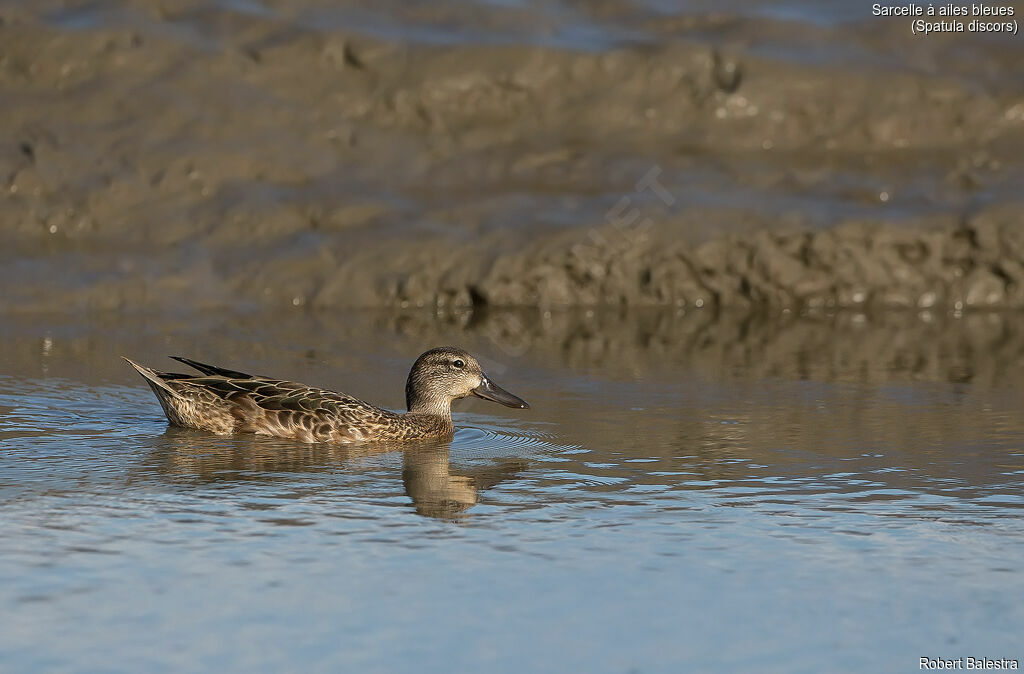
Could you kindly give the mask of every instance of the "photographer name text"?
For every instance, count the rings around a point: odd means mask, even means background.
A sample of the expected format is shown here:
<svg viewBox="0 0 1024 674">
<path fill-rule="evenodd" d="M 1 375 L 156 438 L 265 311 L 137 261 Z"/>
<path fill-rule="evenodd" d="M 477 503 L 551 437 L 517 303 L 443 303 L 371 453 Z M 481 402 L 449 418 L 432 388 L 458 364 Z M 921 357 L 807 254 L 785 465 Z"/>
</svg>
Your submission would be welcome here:
<svg viewBox="0 0 1024 674">
<path fill-rule="evenodd" d="M 934 657 L 921 657 L 919 661 L 919 669 L 933 671 L 944 670 L 979 670 L 984 671 L 1007 670 L 1019 670 L 1019 663 L 1018 659 L 1002 658 L 970 657 L 948 658 Z"/>
</svg>

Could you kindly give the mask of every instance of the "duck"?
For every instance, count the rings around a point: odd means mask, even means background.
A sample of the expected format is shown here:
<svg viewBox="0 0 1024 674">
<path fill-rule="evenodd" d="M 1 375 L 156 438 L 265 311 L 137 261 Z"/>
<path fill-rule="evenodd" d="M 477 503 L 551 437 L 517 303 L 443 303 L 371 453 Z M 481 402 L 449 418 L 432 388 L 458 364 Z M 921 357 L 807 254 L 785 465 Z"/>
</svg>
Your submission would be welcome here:
<svg viewBox="0 0 1024 674">
<path fill-rule="evenodd" d="M 401 413 L 381 408 L 347 394 L 210 365 L 180 356 L 170 357 L 198 371 L 199 375 L 157 371 L 124 357 L 125 361 L 143 376 L 155 394 L 170 424 L 225 435 L 248 433 L 298 440 L 306 443 L 323 442 L 350 443 L 373 441 L 401 441 L 450 437 L 454 431 L 451 410 L 452 401 L 472 395 L 513 408 L 530 409 L 529 403 L 498 386 L 485 373 L 476 359 L 465 350 L 451 345 L 428 350 L 418 357 L 411 368 L 405 388 L 407 412 Z"/>
</svg>

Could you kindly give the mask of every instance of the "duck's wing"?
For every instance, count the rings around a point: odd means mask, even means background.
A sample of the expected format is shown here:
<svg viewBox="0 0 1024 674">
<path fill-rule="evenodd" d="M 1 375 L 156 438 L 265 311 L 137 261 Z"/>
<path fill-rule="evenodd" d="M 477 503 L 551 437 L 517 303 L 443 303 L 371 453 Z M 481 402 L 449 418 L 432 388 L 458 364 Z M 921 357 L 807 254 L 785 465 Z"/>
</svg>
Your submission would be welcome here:
<svg viewBox="0 0 1024 674">
<path fill-rule="evenodd" d="M 356 441 L 368 439 L 376 429 L 385 429 L 395 424 L 400 415 L 379 408 L 351 396 L 294 382 L 247 375 L 245 378 L 218 376 L 194 377 L 167 383 L 173 387 L 177 384 L 186 389 L 199 389 L 203 392 L 214 394 L 226 403 L 231 413 L 239 422 L 235 432 L 252 432 L 281 437 L 291 437 L 309 442 L 324 441 Z"/>
<path fill-rule="evenodd" d="M 404 428 L 401 415 L 374 406 L 352 396 L 299 383 L 248 374 L 179 357 L 175 359 L 198 369 L 203 375 L 197 375 L 158 371 L 124 359 L 147 379 L 172 424 L 225 434 L 247 432 L 297 439 L 307 442 L 331 441 L 348 442 L 396 437 Z"/>
</svg>

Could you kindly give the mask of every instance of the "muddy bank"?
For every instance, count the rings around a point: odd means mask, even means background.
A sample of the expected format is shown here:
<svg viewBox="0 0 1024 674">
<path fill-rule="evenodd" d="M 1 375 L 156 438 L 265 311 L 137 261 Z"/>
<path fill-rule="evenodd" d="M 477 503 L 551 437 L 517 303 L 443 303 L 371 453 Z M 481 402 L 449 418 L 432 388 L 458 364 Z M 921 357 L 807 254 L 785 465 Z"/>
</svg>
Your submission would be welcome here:
<svg viewBox="0 0 1024 674">
<path fill-rule="evenodd" d="M 715 238 L 697 246 L 680 241 L 669 232 L 624 228 L 608 228 L 590 233 L 585 243 L 544 242 L 513 254 L 498 256 L 489 270 L 458 287 L 459 266 L 416 272 L 382 299 L 404 305 L 483 306 L 668 305 L 695 308 L 754 309 L 764 307 L 804 310 L 871 307 L 952 310 L 1024 307 L 1024 217 L 1016 210 L 1007 214 L 987 213 L 970 223 L 939 229 L 893 229 L 875 224 L 852 223 L 824 231 L 760 232 Z"/>
<path fill-rule="evenodd" d="M 157 254 L 100 251 L 80 257 L 64 254 L 39 261 L 14 261 L 7 270 L 9 289 L 0 306 L 8 312 L 62 310 L 252 308 L 262 306 L 333 308 L 398 307 L 463 312 L 489 307 L 666 306 L 695 310 L 804 311 L 875 308 L 941 311 L 1024 308 L 1024 222 L 1016 209 L 984 213 L 966 223 L 932 228 L 895 228 L 876 223 L 850 223 L 823 230 L 767 230 L 713 237 L 697 245 L 664 226 L 635 231 L 609 227 L 552 234 L 514 248 L 485 240 L 454 245 L 442 239 L 367 243 L 347 255 L 331 246 L 306 243 L 298 250 L 263 249 L 252 256 L 235 249 L 224 251 L 221 261 L 213 252 L 187 243 L 180 267 Z"/>
<path fill-rule="evenodd" d="M 822 5 L 819 15 L 778 17 L 756 3 L 743 11 L 658 13 L 626 1 L 538 9 L 448 3 L 419 8 L 301 2 L 0 2 L 0 86 L 5 110 L 0 127 L 0 311 L 405 306 L 468 307 L 531 305 L 546 307 L 607 304 L 804 309 L 869 305 L 949 310 L 1022 306 L 1022 207 L 1018 188 L 1024 178 L 1024 67 L 1017 38 L 956 35 L 912 40 L 903 22 L 859 16 L 837 2 Z"/>
</svg>

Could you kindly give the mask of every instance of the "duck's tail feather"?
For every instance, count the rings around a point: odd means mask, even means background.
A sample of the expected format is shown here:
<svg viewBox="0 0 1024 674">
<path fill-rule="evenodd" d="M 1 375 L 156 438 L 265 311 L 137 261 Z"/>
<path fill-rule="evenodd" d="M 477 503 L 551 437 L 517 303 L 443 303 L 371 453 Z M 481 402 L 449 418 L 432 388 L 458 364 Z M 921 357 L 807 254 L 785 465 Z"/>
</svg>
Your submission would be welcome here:
<svg viewBox="0 0 1024 674">
<path fill-rule="evenodd" d="M 179 394 L 167 384 L 155 370 L 142 366 L 128 358 L 122 356 L 122 358 L 145 378 L 149 381 L 152 387 L 158 388 L 164 392 L 172 396 L 176 396 Z M 159 393 L 162 391 L 156 391 Z"/>
<path fill-rule="evenodd" d="M 253 375 L 203 363 L 187 358 L 179 356 L 170 356 L 170 358 L 190 366 L 204 374 L 214 376 L 220 376 L 232 379 L 251 379 Z"/>
</svg>

